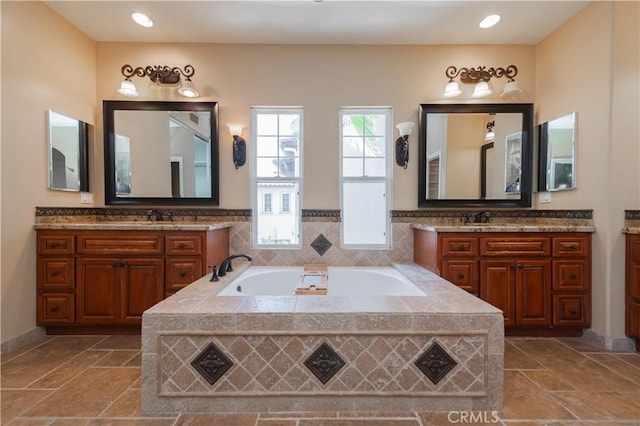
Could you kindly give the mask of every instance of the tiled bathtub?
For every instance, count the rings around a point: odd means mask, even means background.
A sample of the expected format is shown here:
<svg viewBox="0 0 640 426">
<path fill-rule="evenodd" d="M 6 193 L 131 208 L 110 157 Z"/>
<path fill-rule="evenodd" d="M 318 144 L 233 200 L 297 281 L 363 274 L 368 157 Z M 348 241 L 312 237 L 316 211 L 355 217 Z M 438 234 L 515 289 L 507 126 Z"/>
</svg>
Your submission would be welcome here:
<svg viewBox="0 0 640 426">
<path fill-rule="evenodd" d="M 145 413 L 291 411 L 404 411 L 497 410 L 501 408 L 503 380 L 503 319 L 500 311 L 416 265 L 394 265 L 423 292 L 422 296 L 369 296 L 365 294 L 337 296 L 216 296 L 242 272 L 240 268 L 215 284 L 205 277 L 145 312 L 143 319 L 142 375 L 143 379 L 142 408 Z"/>
</svg>

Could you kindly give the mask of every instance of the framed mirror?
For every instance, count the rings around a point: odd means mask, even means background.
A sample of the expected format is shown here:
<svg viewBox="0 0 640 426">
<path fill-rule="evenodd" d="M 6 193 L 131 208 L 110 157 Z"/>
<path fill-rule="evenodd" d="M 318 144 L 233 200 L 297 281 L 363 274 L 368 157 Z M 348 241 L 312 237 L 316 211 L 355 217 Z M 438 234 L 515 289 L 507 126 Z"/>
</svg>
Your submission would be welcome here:
<svg viewBox="0 0 640 426">
<path fill-rule="evenodd" d="M 103 101 L 104 122 L 105 204 L 110 205 L 219 205 L 218 129 L 217 102 L 167 102 L 145 101 Z"/>
<path fill-rule="evenodd" d="M 540 141 L 539 148 L 538 189 L 542 191 L 555 191 L 575 189 L 576 144 L 577 114 L 573 112 L 541 124 L 539 134 Z"/>
<path fill-rule="evenodd" d="M 85 192 L 89 190 L 88 167 L 88 124 L 84 122 L 50 110 L 47 112 L 48 168 L 48 188 L 54 190 L 73 191 L 77 192 L 81 191 Z"/>
<path fill-rule="evenodd" d="M 418 207 L 531 207 L 533 140 L 533 104 L 420 104 Z"/>
</svg>

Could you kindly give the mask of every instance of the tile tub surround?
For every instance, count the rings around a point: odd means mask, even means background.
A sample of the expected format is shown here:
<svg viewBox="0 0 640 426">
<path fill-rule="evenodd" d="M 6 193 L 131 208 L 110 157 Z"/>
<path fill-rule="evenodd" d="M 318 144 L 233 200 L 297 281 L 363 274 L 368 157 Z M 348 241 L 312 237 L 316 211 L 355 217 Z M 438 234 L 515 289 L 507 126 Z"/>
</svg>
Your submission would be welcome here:
<svg viewBox="0 0 640 426">
<path fill-rule="evenodd" d="M 414 264 L 393 265 L 425 292 L 425 296 L 397 297 L 280 296 L 256 297 L 239 296 L 217 297 L 217 293 L 245 269 L 239 264 L 235 271 L 215 284 L 204 277 L 144 313 L 142 331 L 142 410 L 148 414 L 203 412 L 325 411 L 407 411 L 500 410 L 502 403 L 504 349 L 502 315 L 500 311 Z M 434 384 L 415 363 L 434 367 L 430 362 L 447 365 L 446 356 L 450 357 L 449 368 Z M 319 379 L 305 364 L 319 364 L 322 375 L 335 366 L 333 374 Z M 216 374 L 203 376 L 193 364 L 194 360 L 205 370 L 209 369 Z M 327 346 L 333 354 L 322 353 L 314 359 L 313 352 Z M 333 361 L 333 355 L 345 362 L 341 369 Z M 435 342 L 439 347 L 432 353 Z"/>
</svg>

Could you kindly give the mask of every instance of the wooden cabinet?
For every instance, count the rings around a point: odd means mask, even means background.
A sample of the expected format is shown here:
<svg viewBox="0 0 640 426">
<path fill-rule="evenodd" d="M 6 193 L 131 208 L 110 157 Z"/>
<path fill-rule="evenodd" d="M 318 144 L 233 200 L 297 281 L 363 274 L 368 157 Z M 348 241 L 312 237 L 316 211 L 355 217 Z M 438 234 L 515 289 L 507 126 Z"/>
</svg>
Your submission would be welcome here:
<svg viewBox="0 0 640 426">
<path fill-rule="evenodd" d="M 625 309 L 625 327 L 627 336 L 635 339 L 636 345 L 636 351 L 640 351 L 640 234 L 626 234 L 626 262 L 625 285 L 626 298 Z"/>
<path fill-rule="evenodd" d="M 514 334 L 546 334 L 575 335 L 581 333 L 582 328 L 590 326 L 591 250 L 591 235 L 586 233 L 441 232 L 414 229 L 414 262 L 436 273 L 456 285 L 503 310 L 506 329 Z"/>
<path fill-rule="evenodd" d="M 201 231 L 108 231 L 38 230 L 37 297 L 37 323 L 51 328 L 55 326 L 75 326 L 90 327 L 113 326 L 139 326 L 145 310 L 208 273 L 207 265 L 218 264 L 229 255 L 229 228 Z"/>
</svg>

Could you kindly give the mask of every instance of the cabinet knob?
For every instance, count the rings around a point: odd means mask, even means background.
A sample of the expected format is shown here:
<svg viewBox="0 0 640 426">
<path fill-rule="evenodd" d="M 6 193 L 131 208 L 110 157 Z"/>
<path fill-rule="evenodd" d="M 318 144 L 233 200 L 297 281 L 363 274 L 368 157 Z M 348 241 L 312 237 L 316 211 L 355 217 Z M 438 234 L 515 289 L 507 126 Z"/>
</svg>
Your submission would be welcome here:
<svg viewBox="0 0 640 426">
<path fill-rule="evenodd" d="M 569 276 L 570 279 L 576 279 L 577 277 L 578 276 L 574 273 L 571 273 Z"/>
<path fill-rule="evenodd" d="M 577 310 L 575 308 L 570 310 L 570 314 L 574 315 L 577 314 Z"/>
<path fill-rule="evenodd" d="M 465 278 L 465 274 L 461 273 L 459 273 L 458 276 L 459 279 L 463 279 Z"/>
<path fill-rule="evenodd" d="M 176 246 L 180 249 L 184 249 L 185 248 L 185 244 L 184 243 L 180 243 Z"/>
<path fill-rule="evenodd" d="M 180 277 L 183 278 L 187 275 L 186 274 L 184 271 L 181 271 L 179 274 Z"/>
<path fill-rule="evenodd" d="M 51 308 L 50 311 L 50 312 L 54 313 L 60 310 L 60 307 L 59 306 L 55 306 Z"/>
<path fill-rule="evenodd" d="M 125 263 L 124 262 L 120 262 L 118 266 L 121 267 L 125 267 Z"/>
<path fill-rule="evenodd" d="M 568 246 L 569 250 L 575 250 L 577 249 L 577 245 L 573 244 Z"/>
<path fill-rule="evenodd" d="M 51 273 L 50 271 L 50 276 L 53 277 L 54 277 L 59 275 L 59 271 L 52 271 Z"/>
<path fill-rule="evenodd" d="M 461 251 L 465 249 L 465 246 L 462 244 L 461 244 L 457 246 L 457 250 Z"/>
<path fill-rule="evenodd" d="M 51 242 L 49 245 L 50 248 L 56 248 L 61 246 L 61 243 L 57 242 Z"/>
<path fill-rule="evenodd" d="M 112 262 L 111 266 L 115 268 L 116 267 L 118 267 L 118 263 L 114 261 L 115 262 Z"/>
</svg>

